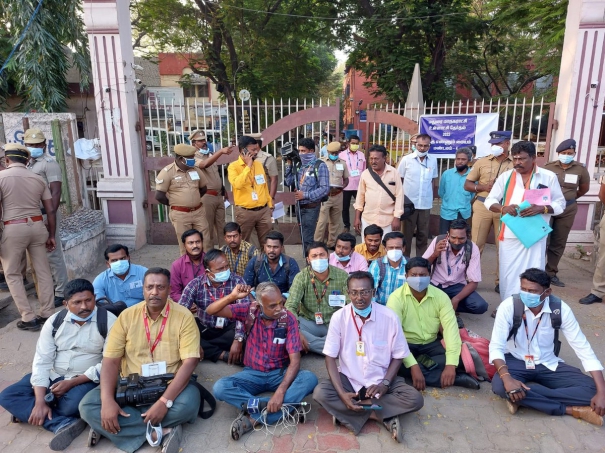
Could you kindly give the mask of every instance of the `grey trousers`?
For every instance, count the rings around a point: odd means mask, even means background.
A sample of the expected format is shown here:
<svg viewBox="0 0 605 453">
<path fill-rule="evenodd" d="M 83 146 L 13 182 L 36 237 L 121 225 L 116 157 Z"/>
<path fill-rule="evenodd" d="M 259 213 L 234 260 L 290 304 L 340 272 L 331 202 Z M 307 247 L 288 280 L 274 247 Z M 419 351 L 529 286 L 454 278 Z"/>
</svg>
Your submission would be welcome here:
<svg viewBox="0 0 605 453">
<path fill-rule="evenodd" d="M 328 326 L 325 324 L 319 325 L 314 322 L 300 316 L 298 316 L 300 332 L 306 337 L 309 344 L 310 351 L 322 355 L 328 330 Z"/>
<path fill-rule="evenodd" d="M 374 411 L 376 415 L 384 420 L 400 415 L 420 410 L 425 403 L 422 394 L 412 387 L 406 384 L 404 378 L 396 377 L 391 384 L 387 393 L 371 400 L 373 404 L 381 405 L 382 409 Z M 335 417 L 339 422 L 358 435 L 362 428 L 369 418 L 372 411 L 363 411 L 357 412 L 348 409 L 337 393 L 330 379 L 319 380 L 312 397 L 331 415 Z M 342 385 L 346 392 L 355 392 L 347 376 L 339 372 Z"/>
</svg>

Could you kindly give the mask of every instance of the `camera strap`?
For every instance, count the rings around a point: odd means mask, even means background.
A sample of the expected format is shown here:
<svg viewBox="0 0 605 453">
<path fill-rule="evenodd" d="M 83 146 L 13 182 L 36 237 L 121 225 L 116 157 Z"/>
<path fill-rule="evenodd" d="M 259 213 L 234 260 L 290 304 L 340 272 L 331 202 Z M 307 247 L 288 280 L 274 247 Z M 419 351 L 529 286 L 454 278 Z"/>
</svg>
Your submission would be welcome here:
<svg viewBox="0 0 605 453">
<path fill-rule="evenodd" d="M 170 307 L 169 301 L 166 306 L 166 313 L 163 318 L 161 326 L 157 336 L 152 346 L 151 337 L 148 319 L 147 320 L 147 316 L 146 309 L 143 313 L 143 317 L 146 335 L 150 350 L 152 361 L 154 361 L 153 357 L 153 353 L 155 349 L 161 340 L 167 321 L 169 315 Z"/>
</svg>

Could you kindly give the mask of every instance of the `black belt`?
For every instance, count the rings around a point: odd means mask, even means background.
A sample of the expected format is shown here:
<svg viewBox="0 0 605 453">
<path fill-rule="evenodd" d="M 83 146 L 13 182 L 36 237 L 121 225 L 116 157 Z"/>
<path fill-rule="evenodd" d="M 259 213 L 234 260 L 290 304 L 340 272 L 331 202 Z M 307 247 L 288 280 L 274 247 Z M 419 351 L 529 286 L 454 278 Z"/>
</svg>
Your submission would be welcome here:
<svg viewBox="0 0 605 453">
<path fill-rule="evenodd" d="M 302 205 L 301 203 L 300 208 L 303 209 L 311 209 L 317 207 L 321 205 L 321 202 L 311 202 L 313 203 L 309 203 Z"/>
<path fill-rule="evenodd" d="M 253 211 L 259 211 L 267 207 L 267 205 L 263 205 L 263 206 L 252 208 L 248 208 L 240 206 L 242 208 L 246 210 Z"/>
<path fill-rule="evenodd" d="M 573 200 L 567 200 L 566 203 L 566 207 L 567 207 L 575 203 L 576 203 L 576 199 L 571 199 Z"/>
<path fill-rule="evenodd" d="M 478 201 L 485 202 L 486 198 L 486 197 L 477 196 L 476 198 Z"/>
</svg>

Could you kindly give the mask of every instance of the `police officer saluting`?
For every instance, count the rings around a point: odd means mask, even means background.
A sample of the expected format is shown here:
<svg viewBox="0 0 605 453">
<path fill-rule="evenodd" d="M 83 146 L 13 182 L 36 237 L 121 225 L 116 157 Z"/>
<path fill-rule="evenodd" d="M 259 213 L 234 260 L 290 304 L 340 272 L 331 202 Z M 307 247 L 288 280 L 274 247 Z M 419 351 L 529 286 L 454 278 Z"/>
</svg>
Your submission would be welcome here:
<svg viewBox="0 0 605 453">
<path fill-rule="evenodd" d="M 18 144 L 7 144 L 5 148 L 5 160 L 7 169 L 0 173 L 0 198 L 4 228 L 0 245 L 0 256 L 10 292 L 21 315 L 21 319 L 16 326 L 22 330 L 37 331 L 54 312 L 54 300 L 53 281 L 46 251 L 52 252 L 55 248 L 56 217 L 49 188 L 43 179 L 26 168 L 31 152 L 25 147 Z M 35 315 L 28 300 L 23 283 L 22 273 L 22 258 L 26 250 L 29 254 L 38 280 L 38 297 L 41 308 L 39 318 Z M 48 231 L 44 224 L 40 209 L 40 201 L 47 213 Z"/>
<path fill-rule="evenodd" d="M 175 162 L 162 169 L 156 177 L 156 200 L 162 204 L 170 206 L 170 212 L 169 217 L 175 229 L 181 255 L 185 254 L 185 247 L 181 240 L 182 233 L 190 229 L 196 229 L 203 232 L 208 230 L 207 220 L 203 214 L 201 198 L 206 191 L 206 179 L 202 171 L 196 167 L 196 160 L 194 156 L 197 148 L 184 144 L 179 144 L 174 147 Z"/>
<path fill-rule="evenodd" d="M 572 139 L 565 139 L 556 149 L 558 160 L 547 163 L 544 168 L 556 173 L 566 202 L 566 207 L 563 213 L 552 217 L 552 230 L 547 248 L 547 256 L 546 271 L 551 280 L 551 285 L 563 287 L 566 285 L 557 278 L 558 264 L 564 251 L 577 211 L 577 199 L 584 195 L 588 192 L 590 184 L 590 176 L 584 165 L 574 160 L 576 152 L 576 141 Z"/>
</svg>

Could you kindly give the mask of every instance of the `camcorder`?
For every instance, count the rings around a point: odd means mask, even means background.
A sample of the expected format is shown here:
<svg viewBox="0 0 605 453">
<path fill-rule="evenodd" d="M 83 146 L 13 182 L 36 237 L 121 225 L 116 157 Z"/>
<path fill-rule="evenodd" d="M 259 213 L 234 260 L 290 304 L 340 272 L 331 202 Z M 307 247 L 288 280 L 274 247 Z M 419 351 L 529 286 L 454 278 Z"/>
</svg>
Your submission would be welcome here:
<svg viewBox="0 0 605 453">
<path fill-rule="evenodd" d="M 118 384 L 116 392 L 116 401 L 120 407 L 129 406 L 144 406 L 154 404 L 164 393 L 168 385 L 174 378 L 174 373 L 163 374 L 149 377 L 144 377 L 134 373 L 125 378 L 121 378 Z"/>
<path fill-rule="evenodd" d="M 292 142 L 287 142 L 280 148 L 280 152 L 284 160 L 290 160 L 294 163 L 300 163 L 300 157 L 299 152 Z"/>
</svg>

